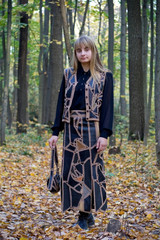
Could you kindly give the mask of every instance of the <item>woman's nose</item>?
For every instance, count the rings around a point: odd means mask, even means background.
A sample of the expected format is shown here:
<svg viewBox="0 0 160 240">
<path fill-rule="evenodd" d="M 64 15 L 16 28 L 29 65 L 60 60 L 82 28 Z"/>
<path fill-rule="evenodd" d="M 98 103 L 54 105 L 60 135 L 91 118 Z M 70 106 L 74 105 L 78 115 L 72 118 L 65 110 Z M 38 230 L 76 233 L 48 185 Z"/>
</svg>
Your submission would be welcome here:
<svg viewBox="0 0 160 240">
<path fill-rule="evenodd" d="M 85 53 L 84 49 L 83 51 L 82 49 L 81 54 L 84 55 Z"/>
</svg>

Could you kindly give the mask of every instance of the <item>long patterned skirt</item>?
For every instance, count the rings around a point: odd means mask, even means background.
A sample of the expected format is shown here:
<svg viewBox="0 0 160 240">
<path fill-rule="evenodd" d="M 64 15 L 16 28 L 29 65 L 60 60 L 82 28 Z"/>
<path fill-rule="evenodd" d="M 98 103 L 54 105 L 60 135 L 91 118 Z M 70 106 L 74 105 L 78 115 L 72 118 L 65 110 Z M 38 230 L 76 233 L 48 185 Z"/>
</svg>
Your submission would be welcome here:
<svg viewBox="0 0 160 240">
<path fill-rule="evenodd" d="M 71 115 L 71 119 L 70 123 L 65 123 L 64 130 L 63 149 L 62 172 L 62 185 L 61 189 L 62 211 L 71 210 L 78 210 L 86 212 L 91 212 L 92 209 L 105 211 L 107 209 L 106 190 L 106 186 L 104 170 L 103 155 L 102 153 L 97 153 L 96 145 L 99 134 L 99 122 L 90 121 L 86 121 L 85 115 L 85 111 L 76 110 L 78 111 L 72 111 Z"/>
</svg>

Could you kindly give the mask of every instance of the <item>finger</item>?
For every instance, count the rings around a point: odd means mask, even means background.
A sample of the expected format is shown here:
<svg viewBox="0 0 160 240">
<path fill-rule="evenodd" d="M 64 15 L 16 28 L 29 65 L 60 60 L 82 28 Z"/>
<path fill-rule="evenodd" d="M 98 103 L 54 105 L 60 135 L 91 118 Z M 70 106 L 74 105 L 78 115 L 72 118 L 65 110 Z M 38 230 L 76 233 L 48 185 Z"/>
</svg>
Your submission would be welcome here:
<svg viewBox="0 0 160 240">
<path fill-rule="evenodd" d="M 99 149 L 98 148 L 97 152 L 100 152 L 105 150 L 105 145 L 101 143 L 100 144 Z"/>
<path fill-rule="evenodd" d="M 100 145 L 97 151 L 97 152 L 101 152 L 102 150 L 102 149 L 101 145 Z"/>
<path fill-rule="evenodd" d="M 98 138 L 96 148 L 99 149 L 100 145 L 100 140 Z"/>
<path fill-rule="evenodd" d="M 97 152 L 100 152 L 102 149 L 102 145 L 100 141 L 99 140 L 99 144 L 98 147 Z"/>
<path fill-rule="evenodd" d="M 52 143 L 52 149 L 54 149 L 56 144 L 55 140 L 53 140 Z"/>
<path fill-rule="evenodd" d="M 52 149 L 54 145 L 54 139 L 52 140 L 50 140 L 49 143 L 50 148 Z"/>
</svg>

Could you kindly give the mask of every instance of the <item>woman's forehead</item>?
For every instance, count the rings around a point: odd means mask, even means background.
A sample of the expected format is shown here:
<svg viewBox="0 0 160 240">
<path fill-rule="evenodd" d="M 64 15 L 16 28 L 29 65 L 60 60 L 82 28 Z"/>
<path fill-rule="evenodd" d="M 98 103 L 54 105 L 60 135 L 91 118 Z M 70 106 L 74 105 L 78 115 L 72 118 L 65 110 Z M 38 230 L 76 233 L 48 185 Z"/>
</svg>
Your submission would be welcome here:
<svg viewBox="0 0 160 240">
<path fill-rule="evenodd" d="M 90 48 L 90 45 L 87 43 L 78 43 L 78 45 L 77 43 L 75 47 L 76 49 L 80 48 L 83 49 L 81 48 L 86 48 L 86 47 Z"/>
</svg>

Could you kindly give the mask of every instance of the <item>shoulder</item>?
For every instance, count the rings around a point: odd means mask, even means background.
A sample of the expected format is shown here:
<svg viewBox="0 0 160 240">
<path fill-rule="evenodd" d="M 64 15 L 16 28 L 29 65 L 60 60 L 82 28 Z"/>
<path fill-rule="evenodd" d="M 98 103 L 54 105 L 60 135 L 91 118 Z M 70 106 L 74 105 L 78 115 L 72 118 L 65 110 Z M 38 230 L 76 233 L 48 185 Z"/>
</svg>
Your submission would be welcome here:
<svg viewBox="0 0 160 240">
<path fill-rule="evenodd" d="M 73 67 L 68 68 L 64 69 L 64 75 L 68 74 L 69 73 L 74 74 L 74 72 L 75 72 Z"/>
<path fill-rule="evenodd" d="M 113 82 L 113 76 L 112 72 L 108 69 L 105 71 L 106 79 L 107 80 L 112 80 Z"/>
<path fill-rule="evenodd" d="M 103 77 L 106 83 L 107 80 L 108 81 L 113 81 L 113 76 L 112 72 L 108 69 L 104 69 L 104 71 L 100 73 L 102 79 Z"/>
<path fill-rule="evenodd" d="M 75 73 L 74 68 L 71 67 L 69 68 L 64 69 L 64 76 L 66 81 Z"/>
<path fill-rule="evenodd" d="M 105 74 L 108 75 L 112 75 L 112 73 L 110 69 L 104 69 Z"/>
<path fill-rule="evenodd" d="M 105 72 L 105 84 L 106 88 L 108 86 L 113 86 L 113 80 L 114 82 L 113 77 L 113 75 L 111 71 L 107 69 Z"/>
</svg>

